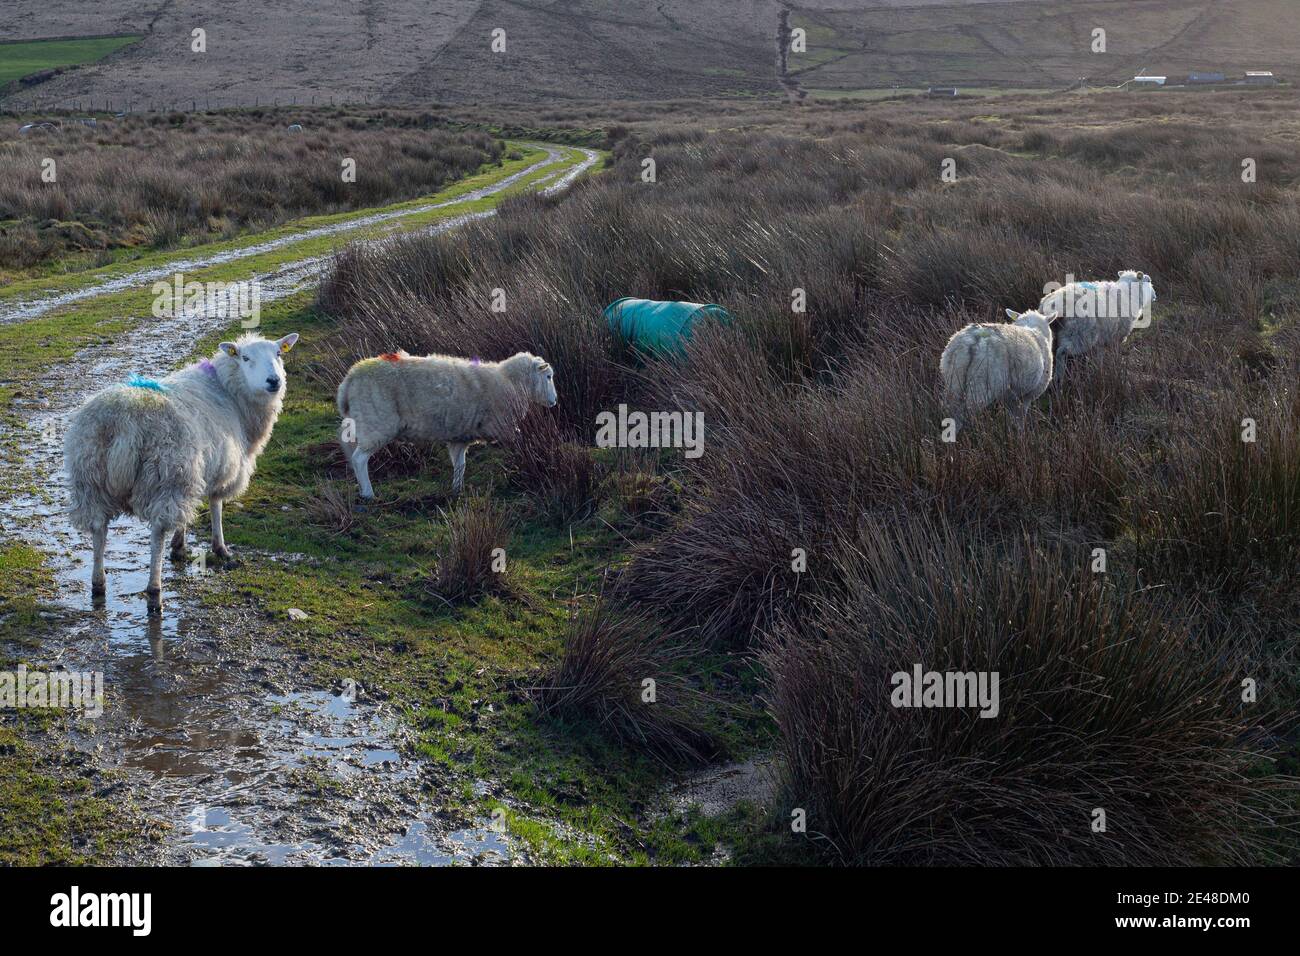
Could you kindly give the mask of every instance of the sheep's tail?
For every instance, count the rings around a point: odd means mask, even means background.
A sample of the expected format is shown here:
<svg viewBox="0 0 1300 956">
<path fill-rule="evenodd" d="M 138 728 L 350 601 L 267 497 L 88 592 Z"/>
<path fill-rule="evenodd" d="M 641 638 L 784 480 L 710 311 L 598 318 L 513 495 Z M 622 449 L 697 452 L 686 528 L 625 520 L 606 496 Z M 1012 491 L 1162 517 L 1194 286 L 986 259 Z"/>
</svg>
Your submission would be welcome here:
<svg viewBox="0 0 1300 956">
<path fill-rule="evenodd" d="M 100 528 L 123 510 L 122 503 L 129 501 L 138 477 L 140 444 L 133 423 L 125 415 L 109 428 L 96 429 L 91 419 L 75 416 L 65 438 L 65 468 L 69 482 L 69 516 L 74 527 L 87 532 Z"/>
<path fill-rule="evenodd" d="M 950 413 L 959 418 L 970 411 L 972 406 L 979 407 L 986 403 L 989 390 L 988 373 L 989 355 L 987 338 L 972 334 L 963 334 L 952 341 L 942 357 L 941 368 L 946 403 Z"/>
<path fill-rule="evenodd" d="M 348 399 L 347 395 L 350 382 L 350 377 L 345 377 L 339 386 L 336 398 L 337 406 L 340 416 L 345 418 L 349 416 L 348 405 Z"/>
</svg>

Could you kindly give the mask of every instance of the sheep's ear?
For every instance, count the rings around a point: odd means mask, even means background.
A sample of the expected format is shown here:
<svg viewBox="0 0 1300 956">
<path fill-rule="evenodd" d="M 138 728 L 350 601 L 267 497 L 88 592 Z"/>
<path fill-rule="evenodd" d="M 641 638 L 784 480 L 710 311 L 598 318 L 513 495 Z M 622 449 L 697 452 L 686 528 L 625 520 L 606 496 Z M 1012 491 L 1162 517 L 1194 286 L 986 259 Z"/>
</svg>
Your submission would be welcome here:
<svg viewBox="0 0 1300 956">
<path fill-rule="evenodd" d="M 299 333 L 291 333 L 278 340 L 279 352 L 286 353 L 290 351 L 299 339 Z"/>
<path fill-rule="evenodd" d="M 232 357 L 238 356 L 239 353 L 236 344 L 232 342 L 227 341 L 225 342 L 221 342 L 218 347 L 228 355 Z"/>
<path fill-rule="evenodd" d="M 1005 310 L 1007 316 L 1013 321 L 1017 320 L 1021 316 L 1009 308 Z"/>
</svg>

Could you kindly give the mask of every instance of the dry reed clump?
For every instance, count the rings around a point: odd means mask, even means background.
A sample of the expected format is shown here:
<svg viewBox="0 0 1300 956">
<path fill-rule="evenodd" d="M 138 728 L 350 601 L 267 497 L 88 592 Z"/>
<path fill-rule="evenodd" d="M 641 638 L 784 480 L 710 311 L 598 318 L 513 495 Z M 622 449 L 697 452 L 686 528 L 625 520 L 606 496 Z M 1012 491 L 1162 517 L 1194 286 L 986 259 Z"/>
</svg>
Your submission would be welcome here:
<svg viewBox="0 0 1300 956">
<path fill-rule="evenodd" d="M 448 604 L 470 602 L 492 593 L 508 593 L 511 587 L 508 547 L 510 532 L 510 521 L 506 512 L 488 498 L 479 496 L 464 496 L 445 514 L 447 539 L 440 551 L 435 569 L 425 585 L 426 594 Z"/>
<path fill-rule="evenodd" d="M 541 716 L 548 720 L 589 721 L 612 738 L 671 762 L 699 762 L 716 750 L 707 728 L 717 717 L 717 703 L 683 674 L 691 662 L 691 651 L 662 632 L 648 616 L 602 601 L 570 620 L 559 662 L 545 676 L 545 683 L 531 691 Z"/>
<path fill-rule="evenodd" d="M 1061 865 L 1186 865 L 1216 861 L 1252 862 L 1273 849 L 1279 835 L 1260 824 L 1286 814 L 1284 795 L 1294 785 L 1249 774 L 1273 754 L 1257 734 L 1279 715 L 1241 703 L 1242 660 L 1180 624 L 1177 608 L 1090 571 L 1081 555 L 1031 539 L 990 536 L 938 522 L 891 515 L 871 521 L 834 554 L 841 584 L 801 617 L 774 625 L 762 643 L 769 707 L 780 729 L 787 803 L 807 809 L 808 828 L 836 858 L 852 864 Z M 984 675 L 985 697 L 925 707 L 898 706 L 899 673 L 912 677 L 918 664 L 924 672 Z M 1105 830 L 1093 828 L 1103 810 Z"/>
</svg>

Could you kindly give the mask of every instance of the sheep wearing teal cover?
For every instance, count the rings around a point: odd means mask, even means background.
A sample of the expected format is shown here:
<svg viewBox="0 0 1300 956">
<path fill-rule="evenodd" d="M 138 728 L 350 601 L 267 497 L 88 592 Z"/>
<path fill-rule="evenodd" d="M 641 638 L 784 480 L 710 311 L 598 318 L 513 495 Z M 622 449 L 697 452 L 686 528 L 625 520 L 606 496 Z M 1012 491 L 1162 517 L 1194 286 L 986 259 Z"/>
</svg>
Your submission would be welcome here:
<svg viewBox="0 0 1300 956">
<path fill-rule="evenodd" d="M 151 528 L 151 562 L 147 596 L 150 613 L 161 611 L 161 570 L 163 543 L 170 535 L 173 558 L 183 558 L 186 526 L 192 522 L 202 499 L 207 497 L 211 507 L 213 552 L 222 560 L 230 557 L 222 529 L 222 504 L 243 494 L 280 411 L 285 389 L 283 357 L 298 339 L 296 332 L 274 342 L 248 334 L 236 342 L 222 342 L 214 356 L 159 380 L 133 376 L 124 384 L 111 386 L 90 397 L 73 415 L 65 438 L 64 457 L 69 483 L 71 523 L 91 536 L 93 544 L 92 594 L 99 598 L 105 591 L 104 557 L 109 523 L 119 515 L 130 514 Z"/>
</svg>

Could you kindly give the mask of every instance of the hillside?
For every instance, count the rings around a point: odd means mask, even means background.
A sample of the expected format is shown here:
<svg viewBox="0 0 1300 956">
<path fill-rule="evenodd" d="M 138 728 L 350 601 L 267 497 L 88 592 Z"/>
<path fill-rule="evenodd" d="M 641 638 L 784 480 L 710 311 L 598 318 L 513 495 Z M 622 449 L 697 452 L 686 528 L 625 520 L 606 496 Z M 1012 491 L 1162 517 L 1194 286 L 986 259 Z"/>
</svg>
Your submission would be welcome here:
<svg viewBox="0 0 1300 956">
<path fill-rule="evenodd" d="M 1290 0 L 1077 0 L 1045 2 L 1029 1 L 996 4 L 948 4 L 902 9 L 798 9 L 791 22 L 808 30 L 809 53 L 790 57 L 790 71 L 804 88 L 841 90 L 893 86 L 959 85 L 967 86 L 1058 87 L 1085 77 L 1093 84 L 1122 82 L 1139 72 L 1185 76 L 1191 70 L 1217 70 L 1236 75 L 1253 68 L 1294 75 L 1300 62 L 1300 26 Z M 1094 53 L 1091 48 L 1094 28 L 1106 29 L 1106 53 Z"/>
<path fill-rule="evenodd" d="M 0 40 L 122 32 L 141 32 L 145 38 L 92 64 L 53 77 L 9 98 L 7 105 L 49 106 L 103 97 L 112 105 L 239 105 L 271 102 L 386 101 L 401 103 L 537 102 L 570 99 L 655 99 L 691 95 L 778 95 L 777 37 L 783 11 L 808 34 L 808 52 L 791 54 L 786 69 L 805 90 L 836 92 L 936 84 L 984 87 L 1052 88 L 1088 76 L 1092 82 L 1119 82 L 1141 69 L 1176 74 L 1194 69 L 1270 68 L 1283 74 L 1300 74 L 1300 27 L 1287 0 L 870 0 L 808 0 L 790 5 L 770 0 L 446 0 L 433 6 L 418 0 L 282 0 L 274 4 L 243 0 L 148 3 L 140 0 L 102 0 L 91 18 L 72 0 L 11 0 L 16 13 L 0 25 Z M 1108 30 L 1108 53 L 1094 55 L 1089 46 L 1096 26 Z M 191 53 L 190 36 L 197 27 L 207 31 L 207 52 Z M 505 30 L 505 52 L 491 49 L 495 30 Z"/>
</svg>

